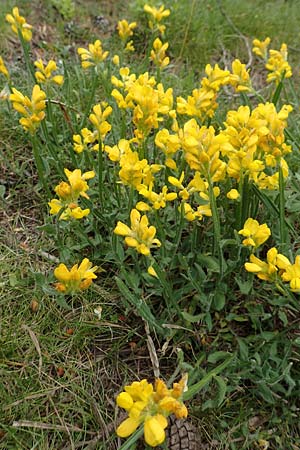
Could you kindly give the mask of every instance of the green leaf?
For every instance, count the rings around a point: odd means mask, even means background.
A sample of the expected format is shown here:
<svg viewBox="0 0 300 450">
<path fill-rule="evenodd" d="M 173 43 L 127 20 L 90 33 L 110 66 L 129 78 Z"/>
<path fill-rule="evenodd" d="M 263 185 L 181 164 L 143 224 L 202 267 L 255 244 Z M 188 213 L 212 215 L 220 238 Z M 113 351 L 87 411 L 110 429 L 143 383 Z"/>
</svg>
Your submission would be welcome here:
<svg viewBox="0 0 300 450">
<path fill-rule="evenodd" d="M 224 351 L 216 351 L 208 356 L 208 359 L 207 359 L 209 363 L 216 363 L 221 360 L 228 357 L 229 356 L 231 356 L 231 353 Z"/>
<path fill-rule="evenodd" d="M 218 388 L 218 390 L 216 400 L 217 407 L 219 407 L 223 402 L 225 398 L 227 389 L 227 385 L 225 381 L 222 377 L 216 376 L 214 378 L 215 382 L 216 381 Z"/>
<path fill-rule="evenodd" d="M 288 319 L 286 314 L 283 310 L 279 310 L 278 316 L 279 318 L 282 322 L 284 326 L 287 326 L 288 324 Z"/>
<path fill-rule="evenodd" d="M 242 280 L 238 277 L 235 277 L 235 281 L 236 281 L 239 287 L 240 291 L 242 294 L 247 295 L 249 294 L 252 288 L 253 284 L 253 277 L 252 277 L 246 281 Z"/>
<path fill-rule="evenodd" d="M 243 361 L 248 361 L 249 355 L 249 350 L 247 345 L 244 339 L 240 338 L 237 338 L 237 341 L 239 346 L 239 350 L 242 362 Z"/>
<path fill-rule="evenodd" d="M 184 311 L 180 314 L 182 314 L 183 319 L 191 323 L 196 323 L 203 319 L 203 314 L 199 314 L 195 316 L 188 313 Z"/>
<path fill-rule="evenodd" d="M 57 304 L 61 307 L 67 310 L 72 310 L 71 306 L 67 303 L 64 296 L 62 295 L 56 295 L 54 298 Z"/>
<path fill-rule="evenodd" d="M 258 385 L 258 392 L 267 403 L 273 404 L 274 403 L 274 399 L 273 394 L 271 390 L 266 384 L 267 383 L 262 383 Z"/>
<path fill-rule="evenodd" d="M 4 185 L 0 185 L 0 198 L 3 199 L 4 199 L 5 191 L 6 189 Z"/>
<path fill-rule="evenodd" d="M 218 259 L 217 259 L 214 257 L 207 255 L 202 254 L 198 254 L 197 257 L 197 261 L 203 266 L 201 267 L 205 267 L 212 272 L 219 273 L 220 271 L 220 265 Z"/>
<path fill-rule="evenodd" d="M 150 324 L 156 329 L 161 332 L 164 332 L 163 328 L 162 328 L 153 315 L 149 307 L 144 300 L 140 297 L 138 298 L 133 294 L 130 291 L 123 281 L 119 277 L 115 277 L 117 285 L 121 293 L 128 302 L 134 307 L 144 320 L 145 320 Z"/>
<path fill-rule="evenodd" d="M 214 296 L 213 303 L 214 308 L 218 311 L 221 311 L 224 307 L 226 302 L 226 298 L 224 293 L 219 291 L 217 291 Z"/>
<path fill-rule="evenodd" d="M 184 393 L 183 398 L 184 400 L 188 400 L 192 398 L 197 394 L 211 381 L 213 377 L 217 376 L 220 373 L 232 362 L 236 355 L 234 354 L 233 354 L 222 363 L 207 374 L 197 383 L 191 386 L 189 386 L 188 391 Z M 227 352 L 222 352 L 225 353 Z"/>
</svg>

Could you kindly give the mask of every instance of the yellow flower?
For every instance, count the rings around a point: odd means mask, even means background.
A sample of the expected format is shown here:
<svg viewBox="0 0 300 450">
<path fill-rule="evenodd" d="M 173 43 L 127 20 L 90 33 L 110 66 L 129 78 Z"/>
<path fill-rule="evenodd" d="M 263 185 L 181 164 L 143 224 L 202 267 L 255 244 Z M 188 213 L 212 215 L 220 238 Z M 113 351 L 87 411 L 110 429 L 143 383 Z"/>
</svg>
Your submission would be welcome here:
<svg viewBox="0 0 300 450">
<path fill-rule="evenodd" d="M 127 41 L 127 39 L 133 35 L 133 31 L 136 27 L 137 26 L 136 22 L 133 22 L 129 24 L 127 20 L 121 20 L 120 22 L 119 20 L 117 27 L 118 33 L 120 37 L 123 41 Z"/>
<path fill-rule="evenodd" d="M 101 40 L 96 40 L 93 44 L 89 44 L 88 49 L 88 50 L 84 48 L 78 48 L 78 50 L 77 51 L 81 58 L 81 64 L 84 69 L 88 68 L 92 66 L 96 66 L 98 65 L 106 59 L 109 53 L 108 51 L 103 52 Z"/>
<path fill-rule="evenodd" d="M 29 133 L 34 134 L 40 123 L 45 117 L 46 99 L 46 94 L 40 89 L 39 85 L 35 85 L 33 88 L 31 100 L 16 89 L 12 88 L 13 93 L 10 96 L 14 109 L 24 116 L 19 120 L 19 121 L 25 130 L 31 132 Z"/>
<path fill-rule="evenodd" d="M 267 57 L 268 47 L 271 41 L 271 40 L 268 36 L 265 40 L 261 41 L 257 39 L 254 39 L 253 42 L 253 46 L 254 46 L 252 50 L 254 54 L 263 58 L 263 59 L 267 59 Z"/>
<path fill-rule="evenodd" d="M 121 65 L 120 64 L 120 59 L 119 55 L 115 54 L 112 59 L 113 64 L 117 66 Z"/>
<path fill-rule="evenodd" d="M 215 135 L 215 130 L 211 125 L 208 129 L 205 125 L 200 128 L 195 119 L 192 119 L 186 122 L 180 134 L 182 147 L 184 151 L 184 155 L 187 162 L 191 169 L 198 171 L 207 178 L 211 175 L 212 181 L 216 182 L 224 179 L 226 171 L 226 163 L 220 159 L 220 152 L 221 148 L 226 148 L 228 139 L 224 134 Z"/>
<path fill-rule="evenodd" d="M 73 171 L 69 171 L 69 170 L 65 168 L 64 171 L 66 176 L 67 176 L 69 184 L 70 184 L 72 200 L 76 199 L 80 196 L 84 197 L 88 199 L 89 198 L 86 192 L 89 188 L 89 187 L 86 181 L 87 180 L 94 178 L 95 174 L 95 172 L 93 171 L 89 171 L 82 174 L 80 169 L 76 169 Z"/>
<path fill-rule="evenodd" d="M 162 20 L 170 15 L 170 11 L 169 9 L 165 9 L 163 5 L 162 4 L 159 8 L 153 7 L 149 6 L 151 5 L 146 4 L 145 6 L 144 4 L 144 11 L 151 16 L 151 21 L 150 19 L 148 23 L 150 29 L 155 31 L 158 30 L 163 35 L 166 27 L 165 26 L 160 24 Z"/>
<path fill-rule="evenodd" d="M 138 253 L 140 253 L 146 256 L 150 256 L 150 251 L 153 246 L 157 247 L 161 246 L 161 242 L 155 237 L 156 232 L 156 228 L 153 226 L 148 227 L 149 223 L 148 219 L 146 215 L 141 216 L 138 210 L 132 209 L 130 216 L 131 224 L 131 228 L 119 221 L 114 231 L 115 234 L 125 237 L 125 242 L 128 246 L 136 249 Z"/>
<path fill-rule="evenodd" d="M 230 76 L 230 84 L 235 88 L 236 92 L 247 92 L 251 91 L 251 82 L 249 74 L 249 70 L 250 69 L 246 70 L 246 65 L 241 63 L 240 60 L 237 59 L 232 62 L 232 73 Z"/>
<path fill-rule="evenodd" d="M 152 266 L 149 266 L 147 270 L 148 274 L 154 277 L 158 278 L 158 276 L 155 270 Z"/>
<path fill-rule="evenodd" d="M 161 444 L 165 441 L 165 428 L 167 428 L 168 423 L 166 418 L 162 414 L 157 414 L 157 415 L 147 418 L 144 423 L 144 432 L 145 442 L 149 445 L 153 447 L 157 446 Z"/>
<path fill-rule="evenodd" d="M 112 112 L 112 107 L 105 104 L 101 106 L 101 104 L 98 104 L 93 107 L 93 112 L 89 117 L 90 122 L 93 124 L 96 129 L 98 133 L 98 138 L 101 142 L 102 141 L 104 140 L 107 133 L 111 130 L 111 126 L 106 120 L 106 119 Z M 102 109 L 103 106 L 103 111 Z"/>
<path fill-rule="evenodd" d="M 147 199 L 152 203 L 152 207 L 156 210 L 167 207 L 166 206 L 166 202 L 175 200 L 177 198 L 177 194 L 173 192 L 168 194 L 168 190 L 167 186 L 163 186 L 161 193 L 157 193 L 152 190 L 153 186 L 152 182 L 148 187 L 144 185 L 141 186 L 143 187 L 139 187 L 139 194 L 143 196 Z"/>
<path fill-rule="evenodd" d="M 96 174 L 92 171 L 86 172 L 82 174 L 80 169 L 76 169 L 72 172 L 65 168 L 64 171 L 68 179 L 68 182 L 62 181 L 55 187 L 55 191 L 59 198 L 60 199 L 52 199 L 48 204 L 50 207 L 50 214 L 55 215 L 60 214 L 59 218 L 60 220 L 81 219 L 90 213 L 89 209 L 82 210 L 77 203 L 80 196 L 88 199 L 89 197 L 86 192 L 89 188 L 86 180 L 93 178 Z"/>
<path fill-rule="evenodd" d="M 91 284 L 93 279 L 96 279 L 97 277 L 94 272 L 99 268 L 96 266 L 93 267 L 92 263 L 85 257 L 80 264 L 81 265 L 76 264 L 69 270 L 66 265 L 61 263 L 54 271 L 54 276 L 60 282 L 55 284 L 57 290 L 66 294 L 72 294 L 78 291 L 84 290 L 88 288 Z"/>
<path fill-rule="evenodd" d="M 257 221 L 249 217 L 244 224 L 244 228 L 239 231 L 238 233 L 247 238 L 241 242 L 246 246 L 252 246 L 256 248 L 263 244 L 270 236 L 271 232 L 267 224 L 260 225 Z"/>
<path fill-rule="evenodd" d="M 81 153 L 85 150 L 90 150 L 98 151 L 99 149 L 99 144 L 97 139 L 98 137 L 98 132 L 96 131 L 93 132 L 86 128 L 84 128 L 79 132 L 82 134 L 78 135 L 73 135 L 73 147 L 75 152 L 77 153 Z"/>
<path fill-rule="evenodd" d="M 271 49 L 269 53 L 269 58 L 265 66 L 270 72 L 267 77 L 267 83 L 274 81 L 278 84 L 282 79 L 282 77 L 286 78 L 290 78 L 292 75 L 292 71 L 291 67 L 287 61 L 287 46 L 284 42 L 281 46 L 280 51 L 274 50 Z"/>
<path fill-rule="evenodd" d="M 284 267 L 284 271 L 281 276 L 283 281 L 289 281 L 290 283 L 290 287 L 293 292 L 300 293 L 300 255 L 297 255 L 295 259 L 295 263 L 293 264 L 288 264 Z"/>
<path fill-rule="evenodd" d="M 0 55 L 0 73 L 1 73 L 7 78 L 9 78 L 9 73 L 7 68 L 4 62 L 2 57 Z"/>
<path fill-rule="evenodd" d="M 165 43 L 163 44 L 159 38 L 156 38 L 153 44 L 153 49 L 151 50 L 151 54 L 149 59 L 153 61 L 154 64 L 162 69 L 168 65 L 170 60 L 166 55 L 166 51 L 168 48 L 169 44 Z"/>
<path fill-rule="evenodd" d="M 226 195 L 228 199 L 233 200 L 237 200 L 240 196 L 239 192 L 235 189 L 231 189 Z"/>
<path fill-rule="evenodd" d="M 19 9 L 15 6 L 12 11 L 12 14 L 7 14 L 6 16 L 6 20 L 11 26 L 12 31 L 16 34 L 18 35 L 19 30 L 21 34 L 25 41 L 30 41 L 32 37 L 32 31 L 31 33 L 32 26 L 26 23 L 26 19 L 22 16 L 19 15 Z"/>
<path fill-rule="evenodd" d="M 245 268 L 248 272 L 256 274 L 258 278 L 267 281 L 276 281 L 277 275 L 278 270 L 287 270 L 291 265 L 288 259 L 283 255 L 278 253 L 277 249 L 273 247 L 267 253 L 267 263 L 261 260 L 253 255 L 254 254 L 250 255 L 250 262 L 245 263 Z M 282 278 L 285 272 L 282 274 Z"/>
<path fill-rule="evenodd" d="M 75 202 L 70 203 L 67 207 L 65 203 L 58 199 L 52 199 L 48 204 L 50 207 L 50 213 L 51 215 L 55 215 L 59 214 L 59 220 L 81 219 L 86 216 L 90 213 L 90 209 L 86 209 L 82 210 Z"/>
<path fill-rule="evenodd" d="M 134 48 L 133 41 L 131 40 L 128 42 L 127 43 L 125 47 L 125 51 L 132 52 L 136 51 L 135 50 L 135 46 Z"/>
<path fill-rule="evenodd" d="M 57 66 L 55 61 L 51 60 L 49 62 L 45 67 L 43 61 L 40 59 L 36 61 L 35 60 L 34 64 L 39 70 L 35 72 L 35 76 L 37 81 L 40 83 L 47 83 L 51 82 L 60 85 L 62 85 L 64 80 L 62 75 L 54 75 L 53 77 L 52 72 L 53 72 L 57 70 Z"/>
</svg>

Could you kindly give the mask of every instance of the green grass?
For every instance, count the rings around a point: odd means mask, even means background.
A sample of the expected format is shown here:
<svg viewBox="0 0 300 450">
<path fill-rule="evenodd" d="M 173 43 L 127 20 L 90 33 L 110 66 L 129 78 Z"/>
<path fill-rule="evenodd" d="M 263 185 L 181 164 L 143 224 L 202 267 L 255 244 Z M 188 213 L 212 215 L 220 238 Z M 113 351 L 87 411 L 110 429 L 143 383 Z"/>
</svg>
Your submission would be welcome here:
<svg viewBox="0 0 300 450">
<path fill-rule="evenodd" d="M 0 183 L 5 190 L 0 206 L 1 265 L 0 272 L 0 449 L 9 449 L 72 449 L 79 448 L 116 449 L 117 445 L 113 435 L 115 416 L 115 397 L 123 385 L 135 379 L 152 378 L 153 373 L 148 353 L 143 321 L 132 315 L 132 308 L 124 306 L 124 300 L 118 291 L 109 268 L 106 273 L 100 274 L 97 284 L 92 290 L 76 299 L 68 311 L 56 303 L 56 297 L 44 287 L 53 282 L 52 271 L 55 265 L 56 249 L 42 227 L 48 212 L 37 179 L 29 143 L 12 118 L 0 116 L 1 152 L 1 168 Z M 190 405 L 190 414 L 205 442 L 213 441 L 217 449 L 255 449 L 260 438 L 270 441 L 270 449 L 294 450 L 300 447 L 297 397 L 300 393 L 298 384 L 292 398 L 284 395 L 291 385 L 288 376 L 276 384 L 274 372 L 281 373 L 284 359 L 293 361 L 293 377 L 299 375 L 299 347 L 296 340 L 297 316 L 288 316 L 289 326 L 286 330 L 278 320 L 279 306 L 271 319 L 267 316 L 270 291 L 259 294 L 260 311 L 255 308 L 256 296 L 236 293 L 234 310 L 251 327 L 258 310 L 266 322 L 262 332 L 272 333 L 275 326 L 278 334 L 260 336 L 254 332 L 246 342 L 249 351 L 223 375 L 229 388 L 225 398 L 217 407 L 203 409 L 203 404 L 215 396 L 217 385 L 208 386 Z M 288 44 L 295 75 L 299 70 L 299 43 L 300 1 L 249 2 L 227 1 L 169 1 L 164 4 L 173 8 L 165 35 L 169 42 L 173 66 L 166 76 L 179 92 L 190 92 L 197 84 L 206 63 L 228 64 L 236 56 L 247 62 L 249 57 L 244 38 L 251 42 L 254 37 L 262 38 L 269 35 L 278 48 L 283 41 Z M 124 17 L 146 23 L 140 0 L 113 2 L 77 1 L 74 20 L 67 24 L 49 2 L 20 0 L 17 5 L 37 31 L 38 36 L 34 50 L 35 57 L 40 57 L 49 52 L 57 57 L 71 53 L 70 62 L 77 47 L 99 37 L 108 42 L 111 53 L 118 48 L 115 30 L 116 21 Z M 160 361 L 162 375 L 167 379 L 177 366 L 184 368 L 197 366 L 197 362 L 218 350 L 235 350 L 241 354 L 245 349 L 238 341 L 244 329 L 239 323 L 229 318 L 227 313 L 214 311 L 214 329 L 209 332 L 203 323 L 192 326 L 187 320 L 184 333 L 175 333 L 163 355 L 161 337 L 154 338 Z M 26 87 L 27 81 L 15 60 L 15 41 L 8 26 L 0 19 L 0 51 L 20 83 L 17 88 Z M 272 404 L 258 392 L 262 376 L 274 379 L 276 401 Z M 5 0 L 0 3 L 0 17 L 10 11 L 15 2 Z M 197 367 L 193 370 L 194 381 L 199 380 L 209 365 Z M 135 43 L 143 49 L 144 30 L 141 25 Z M 290 221 L 296 224 L 298 211 L 290 203 Z M 294 341 L 287 354 L 283 354 L 281 342 Z M 94 16 L 103 15 L 108 21 L 106 26 L 97 24 Z M 182 362 L 175 354 L 178 347 L 182 349 L 186 359 Z M 101 305 L 103 309 L 101 320 L 93 311 Z M 300 189 L 290 186 L 291 192 L 298 199 Z M 292 129 L 296 136 L 300 135 L 296 119 Z M 296 155 L 292 165 L 295 171 L 300 159 Z M 38 303 L 37 312 L 32 310 L 32 300 Z M 239 380 L 242 376 L 249 381 L 241 384 Z M 262 361 L 256 361 L 258 348 Z M 255 361 L 250 371 L 248 360 Z M 8 42 L 4 39 L 8 33 L 11 38 Z M 236 340 L 231 344 L 232 334 Z M 266 9 L 272 12 L 265 16 Z"/>
</svg>

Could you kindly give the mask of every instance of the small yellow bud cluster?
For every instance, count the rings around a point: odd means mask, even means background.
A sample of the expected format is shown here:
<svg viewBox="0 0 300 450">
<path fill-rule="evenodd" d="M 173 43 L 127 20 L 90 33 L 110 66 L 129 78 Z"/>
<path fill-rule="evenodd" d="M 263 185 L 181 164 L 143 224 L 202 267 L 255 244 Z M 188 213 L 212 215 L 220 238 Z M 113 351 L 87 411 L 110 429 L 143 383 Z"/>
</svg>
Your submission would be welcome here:
<svg viewBox="0 0 300 450">
<path fill-rule="evenodd" d="M 94 127 L 94 131 L 92 131 L 87 128 L 83 128 L 80 132 L 81 133 L 73 136 L 73 147 L 76 153 L 81 153 L 85 150 L 90 150 L 99 151 L 99 142 L 103 142 L 107 134 L 111 129 L 111 125 L 106 121 L 107 117 L 112 113 L 112 108 L 104 102 L 102 104 L 98 104 L 93 107 L 93 112 L 89 115 L 89 120 Z"/>
<path fill-rule="evenodd" d="M 256 39 L 253 40 L 253 53 L 264 60 L 266 69 L 270 72 L 267 76 L 267 82 L 269 83 L 274 81 L 277 85 L 284 78 L 290 78 L 292 75 L 292 70 L 287 60 L 288 56 L 287 45 L 284 43 L 282 43 L 280 50 L 268 49 L 271 39 L 268 37 L 263 41 Z"/>
<path fill-rule="evenodd" d="M 46 94 L 40 88 L 38 84 L 33 87 L 32 96 L 30 100 L 27 96 L 24 96 L 21 92 L 14 88 L 12 88 L 12 94 L 10 95 L 10 99 L 12 103 L 14 109 L 20 113 L 23 117 L 19 121 L 23 128 L 27 131 L 33 135 L 36 131 L 41 122 L 45 118 L 46 98 Z"/>
<path fill-rule="evenodd" d="M 93 44 L 89 44 L 88 49 L 82 48 L 78 48 L 78 50 L 77 51 L 81 59 L 81 64 L 84 69 L 91 67 L 97 66 L 104 61 L 107 57 L 109 53 L 108 51 L 103 51 L 102 46 L 102 44 L 100 40 L 96 40 Z"/>
<path fill-rule="evenodd" d="M 44 65 L 43 61 L 40 59 L 34 62 L 34 64 L 38 70 L 35 73 L 35 77 L 38 83 L 44 84 L 53 83 L 58 85 L 62 85 L 64 80 L 62 75 L 53 75 L 52 73 L 57 70 L 57 65 L 55 61 L 51 60 L 50 60 L 46 66 Z"/>
<path fill-rule="evenodd" d="M 32 31 L 31 33 L 32 26 L 27 23 L 25 18 L 19 14 L 19 9 L 15 6 L 12 11 L 12 14 L 7 14 L 6 16 L 6 20 L 11 26 L 12 31 L 16 34 L 18 35 L 18 32 L 20 32 L 22 36 L 25 41 L 30 41 L 32 37 Z"/>
<path fill-rule="evenodd" d="M 50 214 L 55 215 L 59 214 L 59 219 L 61 220 L 80 219 L 86 216 L 90 213 L 90 209 L 82 209 L 78 204 L 79 197 L 89 198 L 86 192 L 89 188 L 86 180 L 93 178 L 95 175 L 94 171 L 86 172 L 82 174 L 80 169 L 76 169 L 72 172 L 67 169 L 64 169 L 65 174 L 68 179 L 68 182 L 62 181 L 55 187 L 55 191 L 59 198 L 60 199 L 52 199 L 48 204 L 50 207 Z"/>
</svg>

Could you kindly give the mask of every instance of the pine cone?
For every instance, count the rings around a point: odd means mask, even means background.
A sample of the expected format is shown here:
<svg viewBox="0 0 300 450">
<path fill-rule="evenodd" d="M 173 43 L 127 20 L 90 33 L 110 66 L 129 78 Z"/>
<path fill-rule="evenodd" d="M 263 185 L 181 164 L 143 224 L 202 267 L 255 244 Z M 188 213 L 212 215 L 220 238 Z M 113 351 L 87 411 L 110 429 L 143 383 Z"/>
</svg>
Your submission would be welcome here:
<svg viewBox="0 0 300 450">
<path fill-rule="evenodd" d="M 187 420 L 175 419 L 172 415 L 169 419 L 170 425 L 167 430 L 167 446 L 169 450 L 199 450 L 202 448 L 201 443 L 197 437 L 197 434 L 194 426 Z"/>
</svg>

